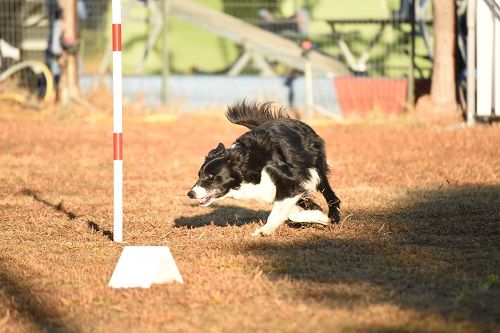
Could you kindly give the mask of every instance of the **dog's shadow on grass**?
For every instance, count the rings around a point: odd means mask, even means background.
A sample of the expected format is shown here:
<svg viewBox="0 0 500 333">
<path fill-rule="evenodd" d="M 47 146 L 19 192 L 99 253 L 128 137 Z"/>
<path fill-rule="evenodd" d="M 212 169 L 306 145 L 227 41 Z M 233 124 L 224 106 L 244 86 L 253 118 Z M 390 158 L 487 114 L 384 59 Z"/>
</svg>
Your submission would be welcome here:
<svg viewBox="0 0 500 333">
<path fill-rule="evenodd" d="M 174 227 L 181 227 L 196 228 L 210 225 L 221 226 L 241 226 L 247 224 L 258 222 L 260 220 L 266 220 L 269 214 L 269 211 L 261 210 L 251 210 L 246 208 L 230 205 L 214 205 L 208 213 L 194 216 L 177 218 L 174 222 Z"/>
<path fill-rule="evenodd" d="M 463 316 L 482 327 L 488 327 L 499 315 L 494 313 L 500 304 L 500 284 L 498 280 L 498 256 L 500 209 L 500 186 L 483 185 L 409 191 L 396 205 L 359 212 L 344 212 L 344 216 L 353 215 L 336 228 L 344 228 L 337 237 L 325 233 L 299 239 L 293 242 L 274 237 L 241 245 L 245 252 L 263 259 L 263 273 L 274 279 L 285 279 L 309 282 L 300 293 L 307 298 L 315 298 L 335 307 L 389 303 L 395 304 L 400 308 L 414 309 L 426 314 L 431 314 Z M 344 237 L 346 233 L 355 237 Z"/>
<path fill-rule="evenodd" d="M 26 196 L 31 197 L 36 201 L 50 207 L 56 211 L 65 214 L 70 220 L 74 220 L 79 217 L 73 212 L 64 207 L 62 201 L 56 204 L 49 201 L 43 198 L 39 193 L 28 188 L 26 188 L 18 192 L 22 195 Z M 110 240 L 113 240 L 113 232 L 109 230 L 105 229 L 100 226 L 95 222 L 91 220 L 86 220 L 87 227 L 93 231 L 98 233 L 102 233 L 104 236 Z"/>
</svg>

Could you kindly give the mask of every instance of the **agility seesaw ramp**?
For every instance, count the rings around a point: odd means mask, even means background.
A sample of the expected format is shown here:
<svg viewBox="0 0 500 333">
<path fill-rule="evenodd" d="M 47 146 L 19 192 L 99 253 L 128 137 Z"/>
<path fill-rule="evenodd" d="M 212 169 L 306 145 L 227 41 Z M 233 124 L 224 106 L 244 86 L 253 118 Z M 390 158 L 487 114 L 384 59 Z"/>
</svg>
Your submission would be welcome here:
<svg viewBox="0 0 500 333">
<path fill-rule="evenodd" d="M 190 0 L 169 0 L 167 3 L 169 7 L 169 13 L 181 19 L 241 45 L 264 54 L 288 65 L 293 68 L 300 70 L 304 70 L 305 62 L 302 49 L 295 43 L 285 38 L 255 26 L 232 16 L 210 8 Z M 327 73 L 334 76 L 341 75 L 348 75 L 349 71 L 342 63 L 318 52 L 314 50 L 308 53 L 308 60 L 310 61 L 313 71 L 317 73 Z"/>
</svg>

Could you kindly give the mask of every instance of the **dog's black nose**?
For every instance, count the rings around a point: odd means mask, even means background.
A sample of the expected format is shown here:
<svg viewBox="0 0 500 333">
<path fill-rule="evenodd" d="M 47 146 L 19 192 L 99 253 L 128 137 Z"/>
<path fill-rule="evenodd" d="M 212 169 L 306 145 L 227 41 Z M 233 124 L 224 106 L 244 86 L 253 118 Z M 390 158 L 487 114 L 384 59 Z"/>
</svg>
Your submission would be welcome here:
<svg viewBox="0 0 500 333">
<path fill-rule="evenodd" d="M 195 192 L 192 190 L 190 190 L 187 194 L 189 198 L 194 199 L 195 197 Z"/>
</svg>

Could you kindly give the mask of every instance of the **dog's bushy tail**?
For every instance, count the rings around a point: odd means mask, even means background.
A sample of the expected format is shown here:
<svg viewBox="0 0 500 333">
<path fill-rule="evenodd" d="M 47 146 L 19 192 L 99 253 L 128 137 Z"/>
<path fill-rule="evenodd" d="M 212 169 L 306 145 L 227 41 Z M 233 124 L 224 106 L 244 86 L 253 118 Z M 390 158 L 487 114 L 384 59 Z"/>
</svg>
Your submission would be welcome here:
<svg viewBox="0 0 500 333">
<path fill-rule="evenodd" d="M 274 121 L 278 119 L 289 118 L 289 117 L 283 108 L 274 108 L 272 102 L 267 102 L 260 104 L 256 102 L 248 103 L 245 101 L 233 105 L 228 107 L 228 111 L 226 112 L 226 116 L 230 122 L 244 126 L 250 129 L 253 129 L 261 125 Z"/>
</svg>

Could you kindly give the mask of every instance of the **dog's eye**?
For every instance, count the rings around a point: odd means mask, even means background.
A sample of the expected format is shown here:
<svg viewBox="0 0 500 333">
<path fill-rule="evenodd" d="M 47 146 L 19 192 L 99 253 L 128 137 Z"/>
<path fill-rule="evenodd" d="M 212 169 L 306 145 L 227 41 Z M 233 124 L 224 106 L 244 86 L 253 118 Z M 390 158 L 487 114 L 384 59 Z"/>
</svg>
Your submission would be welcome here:
<svg viewBox="0 0 500 333">
<path fill-rule="evenodd" d="M 213 175 L 211 174 L 207 174 L 206 177 L 206 179 L 210 180 L 213 179 Z"/>
</svg>

